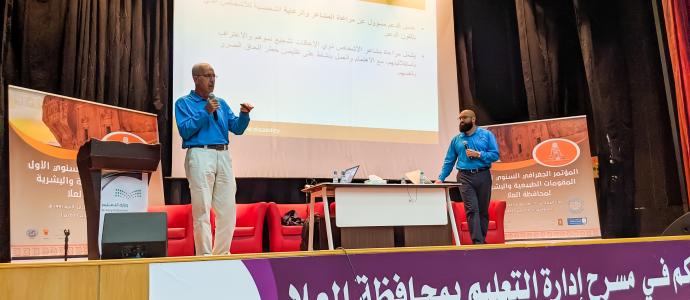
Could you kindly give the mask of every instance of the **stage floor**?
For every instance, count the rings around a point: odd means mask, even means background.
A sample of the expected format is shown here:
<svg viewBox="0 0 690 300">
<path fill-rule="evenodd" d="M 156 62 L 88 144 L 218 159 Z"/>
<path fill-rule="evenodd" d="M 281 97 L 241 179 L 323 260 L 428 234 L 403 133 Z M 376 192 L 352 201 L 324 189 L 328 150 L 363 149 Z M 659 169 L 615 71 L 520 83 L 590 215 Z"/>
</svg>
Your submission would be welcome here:
<svg viewBox="0 0 690 300">
<path fill-rule="evenodd" d="M 543 299 L 547 298 L 576 299 L 625 299 L 651 297 L 658 299 L 690 299 L 690 236 L 666 237 L 493 245 L 392 248 L 251 254 L 219 256 L 87 261 L 28 262 L 0 264 L 0 299 L 204 299 L 211 296 L 232 299 L 383 299 L 410 299 L 444 295 L 449 299 Z"/>
</svg>

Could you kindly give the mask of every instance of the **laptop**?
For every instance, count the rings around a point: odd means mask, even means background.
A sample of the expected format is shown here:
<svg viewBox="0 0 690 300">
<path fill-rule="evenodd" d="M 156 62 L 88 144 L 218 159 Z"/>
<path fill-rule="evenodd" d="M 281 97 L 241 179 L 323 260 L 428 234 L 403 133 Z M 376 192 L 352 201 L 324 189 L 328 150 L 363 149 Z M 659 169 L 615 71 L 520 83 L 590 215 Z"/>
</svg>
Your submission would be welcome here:
<svg viewBox="0 0 690 300">
<path fill-rule="evenodd" d="M 353 181 L 352 180 L 357 172 L 359 167 L 359 165 L 352 167 L 347 169 L 343 171 L 344 173 L 341 179 L 340 178 L 340 183 L 350 183 Z"/>
</svg>

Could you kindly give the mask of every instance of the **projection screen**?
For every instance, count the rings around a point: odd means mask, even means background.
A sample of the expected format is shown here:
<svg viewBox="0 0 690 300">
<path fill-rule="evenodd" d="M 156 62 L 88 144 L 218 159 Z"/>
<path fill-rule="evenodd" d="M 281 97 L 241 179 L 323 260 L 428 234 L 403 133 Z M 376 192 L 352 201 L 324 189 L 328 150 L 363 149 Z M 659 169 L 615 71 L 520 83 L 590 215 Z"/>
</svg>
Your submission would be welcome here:
<svg viewBox="0 0 690 300">
<path fill-rule="evenodd" d="M 250 126 L 242 136 L 230 135 L 230 147 L 236 177 L 257 177 L 330 178 L 333 171 L 359 165 L 358 179 L 372 174 L 391 179 L 400 179 L 405 172 L 421 168 L 430 177 L 437 176 L 450 139 L 457 131 L 458 93 L 453 25 L 452 1 L 400 0 L 293 0 L 289 1 L 271 0 L 182 0 L 174 2 L 173 48 L 173 100 L 195 89 L 190 70 L 196 62 L 209 62 L 217 75 L 214 95 L 226 100 L 235 113 L 239 113 L 239 103 L 249 102 L 254 105 Z M 184 151 L 174 120 L 172 177 L 184 177 Z"/>
</svg>

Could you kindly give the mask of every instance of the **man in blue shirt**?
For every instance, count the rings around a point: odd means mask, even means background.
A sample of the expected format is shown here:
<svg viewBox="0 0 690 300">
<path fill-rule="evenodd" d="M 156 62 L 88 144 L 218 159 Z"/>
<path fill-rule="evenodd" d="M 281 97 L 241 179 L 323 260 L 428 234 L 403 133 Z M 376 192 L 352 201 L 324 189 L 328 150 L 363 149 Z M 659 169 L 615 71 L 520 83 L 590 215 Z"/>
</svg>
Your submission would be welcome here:
<svg viewBox="0 0 690 300">
<path fill-rule="evenodd" d="M 182 147 L 186 149 L 185 169 L 189 184 L 192 208 L 195 248 L 197 255 L 217 255 L 228 254 L 235 228 L 236 214 L 235 194 L 237 187 L 231 164 L 232 163 L 228 149 L 228 131 L 238 135 L 242 135 L 250 122 L 249 113 L 253 108 L 252 104 L 242 103 L 239 116 L 235 115 L 226 102 L 212 94 L 215 86 L 216 76 L 213 68 L 208 63 L 200 63 L 193 66 L 192 75 L 196 88 L 188 94 L 179 98 L 175 104 L 175 115 L 178 129 L 183 141 Z M 212 206 L 216 216 L 215 244 L 213 245 L 210 220 L 210 210 Z"/>
<path fill-rule="evenodd" d="M 489 170 L 492 163 L 499 159 L 499 151 L 495 136 L 488 130 L 476 126 L 476 116 L 472 110 L 463 110 L 459 115 L 460 127 L 460 133 L 453 138 L 444 161 L 441 172 L 436 183 L 442 183 L 451 172 L 454 166 L 458 169 L 457 180 L 464 205 L 468 224 L 473 244 L 484 244 L 488 228 L 488 209 L 491 196 L 492 178 Z"/>
</svg>

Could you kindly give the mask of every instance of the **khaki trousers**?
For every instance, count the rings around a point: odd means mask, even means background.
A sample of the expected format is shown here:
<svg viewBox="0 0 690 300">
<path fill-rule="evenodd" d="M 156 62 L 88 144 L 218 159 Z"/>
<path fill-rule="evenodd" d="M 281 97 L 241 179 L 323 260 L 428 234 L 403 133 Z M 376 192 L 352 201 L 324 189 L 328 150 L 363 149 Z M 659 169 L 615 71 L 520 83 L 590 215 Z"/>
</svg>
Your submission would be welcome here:
<svg viewBox="0 0 690 300">
<path fill-rule="evenodd" d="M 236 216 L 236 203 L 235 196 L 237 188 L 235 179 L 232 169 L 232 161 L 228 150 L 219 151 L 214 149 L 194 148 L 188 148 L 185 160 L 185 169 L 189 184 L 191 198 L 196 255 L 219 255 L 228 254 L 235 228 Z M 210 219 L 210 212 L 211 206 L 215 213 L 215 244 L 213 244 Z"/>
</svg>

